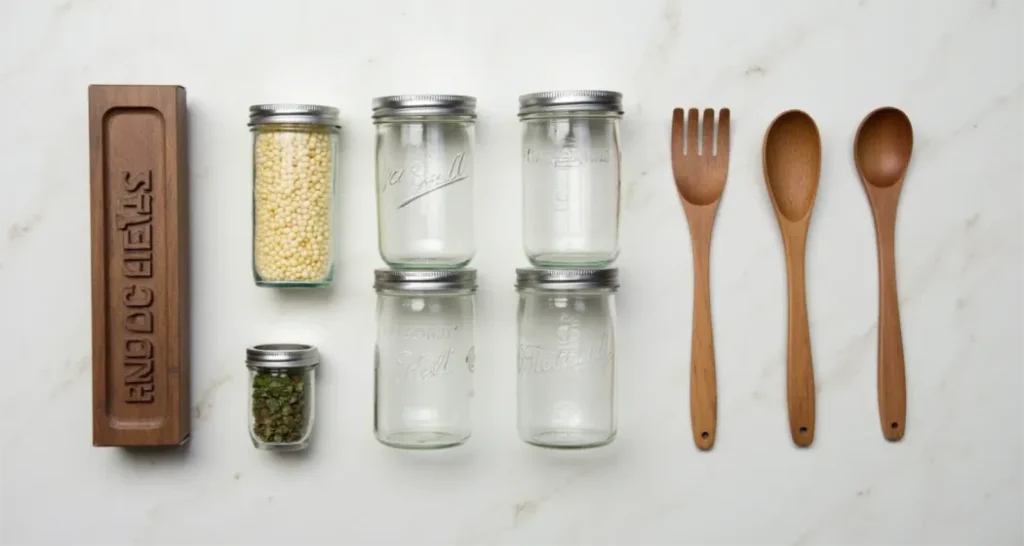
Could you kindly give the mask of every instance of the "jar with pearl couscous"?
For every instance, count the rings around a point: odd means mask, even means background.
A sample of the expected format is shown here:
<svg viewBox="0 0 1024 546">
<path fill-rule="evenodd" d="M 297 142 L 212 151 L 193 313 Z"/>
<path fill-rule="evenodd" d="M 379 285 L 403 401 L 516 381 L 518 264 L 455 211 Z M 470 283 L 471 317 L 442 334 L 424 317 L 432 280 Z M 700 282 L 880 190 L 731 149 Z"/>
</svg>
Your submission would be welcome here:
<svg viewBox="0 0 1024 546">
<path fill-rule="evenodd" d="M 302 104 L 265 104 L 251 106 L 249 126 L 253 135 L 253 273 L 257 286 L 286 287 L 315 287 L 329 285 L 333 279 L 333 244 L 337 147 L 340 128 L 337 109 L 329 106 Z"/>
</svg>

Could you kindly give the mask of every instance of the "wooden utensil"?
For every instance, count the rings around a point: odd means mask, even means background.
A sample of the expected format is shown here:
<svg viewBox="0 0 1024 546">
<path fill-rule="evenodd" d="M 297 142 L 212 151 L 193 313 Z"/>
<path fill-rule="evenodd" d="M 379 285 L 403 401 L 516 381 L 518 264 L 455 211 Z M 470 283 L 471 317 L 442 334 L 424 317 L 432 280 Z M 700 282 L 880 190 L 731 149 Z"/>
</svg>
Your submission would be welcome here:
<svg viewBox="0 0 1024 546">
<path fill-rule="evenodd" d="M 815 423 L 815 390 L 805 290 L 805 253 L 807 232 L 819 181 L 821 161 L 821 144 L 818 130 L 811 116 L 799 110 L 791 110 L 782 113 L 772 122 L 765 136 L 763 147 L 763 168 L 769 194 L 778 219 L 786 256 L 788 280 L 788 297 L 787 390 L 789 418 L 792 439 L 797 446 L 807 447 L 813 442 Z"/>
<path fill-rule="evenodd" d="M 906 385 L 904 357 L 898 303 L 895 262 L 895 226 L 898 200 L 912 153 L 913 135 L 911 123 L 903 111 L 891 107 L 883 107 L 872 112 L 864 119 L 858 129 L 854 147 L 854 159 L 873 211 L 878 249 L 879 279 L 879 307 L 877 381 L 879 413 L 883 434 L 887 440 L 896 441 L 903 437 L 905 429 L 906 405 Z"/>
<path fill-rule="evenodd" d="M 715 441 L 717 407 L 715 361 L 712 328 L 709 277 L 710 248 L 712 228 L 727 176 L 729 157 L 730 113 L 728 109 L 720 109 L 716 138 L 714 109 L 704 109 L 703 124 L 700 128 L 697 109 L 689 109 L 684 142 L 684 118 L 682 109 L 676 108 L 673 112 L 672 139 L 672 163 L 676 187 L 688 222 L 693 252 L 694 272 L 694 300 L 691 349 L 690 399 L 691 425 L 695 444 L 699 449 L 709 450 Z"/>
</svg>

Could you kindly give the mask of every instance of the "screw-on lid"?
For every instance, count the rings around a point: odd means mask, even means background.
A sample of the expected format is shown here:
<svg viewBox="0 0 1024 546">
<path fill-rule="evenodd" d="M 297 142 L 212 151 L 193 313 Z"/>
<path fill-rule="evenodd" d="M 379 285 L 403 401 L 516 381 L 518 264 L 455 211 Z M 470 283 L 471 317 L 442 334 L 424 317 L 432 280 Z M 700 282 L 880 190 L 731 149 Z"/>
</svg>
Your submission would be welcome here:
<svg viewBox="0 0 1024 546">
<path fill-rule="evenodd" d="M 321 360 L 318 350 L 313 346 L 302 344 L 262 344 L 250 347 L 246 351 L 246 365 L 252 369 L 297 369 L 317 366 Z"/>
<path fill-rule="evenodd" d="M 598 269 L 555 269 L 521 268 L 516 270 L 517 278 L 516 289 L 568 290 L 589 289 L 618 289 L 618 268 Z"/>
<path fill-rule="evenodd" d="M 374 288 L 378 290 L 384 289 L 418 291 L 435 291 L 468 289 L 472 290 L 476 288 L 476 269 L 424 270 L 408 270 L 376 269 Z"/>
<path fill-rule="evenodd" d="M 378 97 L 372 100 L 373 119 L 385 117 L 444 115 L 465 115 L 475 118 L 476 98 L 462 95 L 432 94 L 416 94 L 412 95 L 397 95 Z"/>
<path fill-rule="evenodd" d="M 248 125 L 251 127 L 259 125 L 274 124 L 297 124 L 328 125 L 340 128 L 339 110 L 333 107 L 313 104 L 259 104 L 250 106 L 249 111 L 250 120 Z"/>
<path fill-rule="evenodd" d="M 618 92 L 599 90 L 576 90 L 572 91 L 558 91 L 533 93 L 520 96 L 519 101 L 520 105 L 519 116 L 548 112 L 588 111 L 597 112 L 623 113 L 622 94 Z"/>
</svg>

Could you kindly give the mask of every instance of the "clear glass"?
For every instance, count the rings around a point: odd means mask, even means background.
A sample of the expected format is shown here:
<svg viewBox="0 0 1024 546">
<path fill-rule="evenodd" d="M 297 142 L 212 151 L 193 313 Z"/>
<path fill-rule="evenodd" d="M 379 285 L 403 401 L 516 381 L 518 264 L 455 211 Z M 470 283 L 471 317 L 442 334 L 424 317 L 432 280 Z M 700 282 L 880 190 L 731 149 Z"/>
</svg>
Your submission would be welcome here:
<svg viewBox="0 0 1024 546">
<path fill-rule="evenodd" d="M 253 274 L 257 286 L 296 287 L 316 287 L 329 285 L 334 278 L 333 243 L 337 166 L 338 130 L 329 126 L 290 124 L 255 126 L 253 132 Z"/>
<path fill-rule="evenodd" d="M 538 267 L 603 267 L 614 262 L 619 252 L 620 166 L 619 115 L 615 113 L 591 112 L 562 112 L 529 115 L 522 118 L 523 234 L 524 251 L 531 262 Z"/>
<path fill-rule="evenodd" d="M 471 261 L 475 253 L 473 208 L 474 124 L 470 116 L 419 116 L 421 117 L 383 118 L 376 121 L 376 172 L 379 251 L 384 261 L 393 268 L 419 268 L 438 269 L 463 267 Z"/>
<path fill-rule="evenodd" d="M 539 446 L 559 448 L 579 448 L 600 446 L 613 441 L 617 431 L 614 386 L 614 367 L 615 323 L 614 296 L 611 289 L 556 291 L 530 289 L 520 291 L 518 311 L 518 333 L 517 416 L 519 437 L 525 442 Z"/>
<path fill-rule="evenodd" d="M 378 294 L 377 342 L 375 352 L 375 404 L 374 429 L 378 441 L 393 447 L 420 449 L 448 447 L 464 443 L 471 436 L 471 400 L 473 393 L 475 306 L 473 294 L 470 290 L 436 292 L 380 290 Z"/>
<path fill-rule="evenodd" d="M 249 370 L 249 433 L 254 446 L 260 449 L 275 451 L 292 451 L 304 449 L 308 446 L 314 423 L 315 413 L 315 367 L 296 369 L 274 369 L 266 368 Z"/>
</svg>

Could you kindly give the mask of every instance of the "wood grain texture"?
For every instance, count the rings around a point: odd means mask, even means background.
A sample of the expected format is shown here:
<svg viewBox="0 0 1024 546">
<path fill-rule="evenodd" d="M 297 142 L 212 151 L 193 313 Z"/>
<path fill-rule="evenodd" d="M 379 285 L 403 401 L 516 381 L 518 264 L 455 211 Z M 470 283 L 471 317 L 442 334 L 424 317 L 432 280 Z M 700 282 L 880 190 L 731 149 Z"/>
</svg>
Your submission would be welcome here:
<svg viewBox="0 0 1024 546">
<path fill-rule="evenodd" d="M 787 357 L 787 405 L 792 439 L 798 446 L 807 447 L 813 442 L 815 430 L 815 386 L 807 306 L 805 274 L 806 220 L 803 227 L 790 225 L 785 229 L 784 242 L 787 272 L 788 314 Z"/>
<path fill-rule="evenodd" d="M 798 110 L 789 110 L 776 117 L 766 133 L 762 153 L 764 174 L 769 194 L 779 223 L 786 258 L 788 303 L 787 370 L 787 402 L 791 437 L 796 446 L 807 447 L 812 444 L 815 433 L 815 387 L 807 306 L 805 274 L 805 255 L 807 234 L 820 176 L 821 156 L 821 141 L 816 125 L 810 116 Z"/>
<path fill-rule="evenodd" d="M 97 446 L 169 446 L 184 443 L 190 435 L 189 283 L 186 89 L 176 86 L 142 86 L 90 85 L 89 100 L 93 371 L 93 444 Z"/>
<path fill-rule="evenodd" d="M 699 122 L 698 110 L 690 109 L 685 124 L 681 108 L 673 111 L 672 162 L 676 186 L 688 223 L 693 254 L 694 275 L 693 315 L 691 336 L 690 395 L 691 427 L 695 445 L 702 450 L 710 450 L 715 442 L 717 426 L 717 386 L 710 292 L 710 256 L 712 229 L 728 173 L 730 124 L 729 109 L 719 111 L 718 127 L 715 131 L 715 112 L 709 108 L 704 111 L 703 123 Z"/>
<path fill-rule="evenodd" d="M 875 224 L 878 250 L 879 296 L 879 314 L 877 368 L 877 385 L 880 423 L 884 437 L 891 441 L 901 440 L 905 432 L 907 404 L 906 399 L 906 377 L 896 276 L 895 251 L 895 198 L 888 195 L 898 192 L 900 188 L 871 189 L 868 193 L 874 193 Z"/>
<path fill-rule="evenodd" d="M 877 392 L 880 423 L 883 435 L 888 441 L 898 441 L 904 437 L 906 424 L 906 376 L 896 277 L 895 233 L 898 202 L 913 150 L 913 130 L 910 120 L 903 111 L 892 107 L 881 107 L 868 114 L 858 128 L 854 146 L 854 159 L 873 212 L 878 252 L 879 302 L 877 371 Z"/>
</svg>

